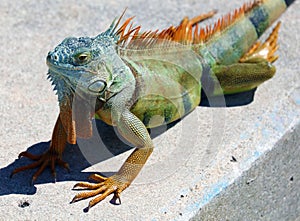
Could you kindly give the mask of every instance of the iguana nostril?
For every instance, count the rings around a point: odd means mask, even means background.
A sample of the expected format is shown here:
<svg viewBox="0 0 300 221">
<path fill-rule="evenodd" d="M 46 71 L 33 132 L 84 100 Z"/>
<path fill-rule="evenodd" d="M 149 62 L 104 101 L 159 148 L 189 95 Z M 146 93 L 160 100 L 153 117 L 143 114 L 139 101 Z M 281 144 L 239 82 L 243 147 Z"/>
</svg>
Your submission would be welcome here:
<svg viewBox="0 0 300 221">
<path fill-rule="evenodd" d="M 51 60 L 58 61 L 59 60 L 59 56 L 58 55 L 51 52 L 49 52 L 47 56 L 47 60 Z"/>
</svg>

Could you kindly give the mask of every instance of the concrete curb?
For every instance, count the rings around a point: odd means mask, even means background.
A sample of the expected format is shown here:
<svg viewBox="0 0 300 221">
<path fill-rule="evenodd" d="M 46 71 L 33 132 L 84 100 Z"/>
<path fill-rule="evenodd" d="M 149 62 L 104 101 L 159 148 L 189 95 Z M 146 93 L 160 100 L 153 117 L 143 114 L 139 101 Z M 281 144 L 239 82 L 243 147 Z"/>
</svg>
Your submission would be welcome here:
<svg viewBox="0 0 300 221">
<path fill-rule="evenodd" d="M 300 123 L 287 132 L 276 144 L 272 150 L 267 153 L 254 163 L 250 169 L 242 174 L 233 184 L 229 186 L 202 208 L 198 212 L 191 220 L 295 220 L 300 217 L 300 173 L 299 169 L 300 161 Z"/>
</svg>

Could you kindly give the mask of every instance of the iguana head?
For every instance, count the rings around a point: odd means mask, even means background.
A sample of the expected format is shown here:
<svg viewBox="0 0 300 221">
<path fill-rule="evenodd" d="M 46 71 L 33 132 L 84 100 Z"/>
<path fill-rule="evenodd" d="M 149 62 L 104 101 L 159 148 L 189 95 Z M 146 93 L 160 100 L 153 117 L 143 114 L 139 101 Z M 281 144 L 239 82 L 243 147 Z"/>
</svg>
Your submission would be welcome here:
<svg viewBox="0 0 300 221">
<path fill-rule="evenodd" d="M 109 42 L 109 38 L 99 40 L 99 38 L 79 37 L 81 38 L 69 37 L 62 41 L 54 50 L 49 52 L 47 58 L 47 64 L 49 68 L 49 75 L 55 86 L 59 96 L 60 94 L 60 90 L 69 90 L 69 93 L 76 92 L 98 96 L 104 92 L 111 79 L 111 73 L 106 60 L 104 58 L 105 51 L 109 45 L 111 46 L 112 42 Z"/>
<path fill-rule="evenodd" d="M 118 77 L 125 73 L 121 68 L 126 66 L 116 53 L 116 47 L 114 38 L 109 35 L 105 32 L 93 38 L 85 37 L 81 37 L 77 38 L 73 37 L 67 38 L 60 43 L 55 49 L 49 52 L 47 58 L 47 64 L 49 68 L 49 77 L 57 93 L 60 106 L 60 113 L 65 112 L 71 108 L 72 112 L 72 118 L 75 122 L 76 134 L 79 137 L 89 137 L 91 134 L 91 118 L 98 107 L 98 100 L 106 102 L 112 96 L 124 87 L 123 81 L 118 81 Z"/>
<path fill-rule="evenodd" d="M 100 98 L 100 100 L 105 102 L 121 91 L 127 89 L 129 94 L 134 93 L 135 78 L 131 70 L 119 54 L 119 43 L 124 41 L 135 29 L 129 31 L 124 39 L 124 29 L 132 18 L 126 20 L 124 25 L 117 29 L 124 12 L 118 20 L 115 19 L 106 31 L 93 38 L 87 37 L 78 37 L 80 38 L 70 37 L 65 39 L 53 50 L 48 53 L 47 60 L 47 64 L 49 68 L 49 77 L 55 87 L 53 88 L 57 91 L 59 103 L 67 96 L 69 98 L 76 94 L 82 95 L 83 99 L 86 99 L 86 95 Z"/>
</svg>

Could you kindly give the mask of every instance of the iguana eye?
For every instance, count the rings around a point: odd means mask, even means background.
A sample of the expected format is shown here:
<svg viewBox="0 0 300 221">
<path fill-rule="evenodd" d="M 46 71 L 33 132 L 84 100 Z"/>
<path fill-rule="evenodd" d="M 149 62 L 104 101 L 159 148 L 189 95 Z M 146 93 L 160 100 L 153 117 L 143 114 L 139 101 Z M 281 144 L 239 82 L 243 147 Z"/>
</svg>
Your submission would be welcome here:
<svg viewBox="0 0 300 221">
<path fill-rule="evenodd" d="M 80 53 L 75 56 L 75 63 L 78 65 L 82 65 L 88 63 L 90 60 L 91 56 L 89 52 L 82 52 L 84 53 Z"/>
</svg>

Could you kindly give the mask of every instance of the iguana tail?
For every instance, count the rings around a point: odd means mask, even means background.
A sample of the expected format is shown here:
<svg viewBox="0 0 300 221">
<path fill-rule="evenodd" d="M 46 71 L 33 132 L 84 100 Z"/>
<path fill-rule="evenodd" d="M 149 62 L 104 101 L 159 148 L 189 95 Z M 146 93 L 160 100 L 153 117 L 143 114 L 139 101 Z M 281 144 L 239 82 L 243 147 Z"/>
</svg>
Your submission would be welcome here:
<svg viewBox="0 0 300 221">
<path fill-rule="evenodd" d="M 249 49 L 264 32 L 295 0 L 255 0 L 254 2 L 244 5 L 239 9 L 236 10 L 232 13 L 220 19 L 216 24 L 201 31 L 199 37 L 205 46 L 200 48 L 200 53 L 207 55 L 209 51 L 210 56 L 204 56 L 208 59 L 208 63 L 229 64 L 237 62 Z"/>
</svg>

